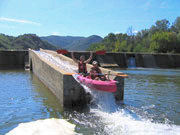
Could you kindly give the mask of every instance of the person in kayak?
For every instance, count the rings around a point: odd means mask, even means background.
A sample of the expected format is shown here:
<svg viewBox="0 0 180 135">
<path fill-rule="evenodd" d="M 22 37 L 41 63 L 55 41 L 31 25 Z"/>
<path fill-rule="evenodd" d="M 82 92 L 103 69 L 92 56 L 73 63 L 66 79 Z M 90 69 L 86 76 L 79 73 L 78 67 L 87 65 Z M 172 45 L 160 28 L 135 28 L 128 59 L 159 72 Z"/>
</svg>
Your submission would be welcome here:
<svg viewBox="0 0 180 135">
<path fill-rule="evenodd" d="M 96 80 L 102 80 L 103 81 L 108 80 L 106 76 L 102 74 L 102 72 L 98 65 L 98 62 L 97 61 L 93 61 L 92 66 L 93 64 L 93 66 L 90 71 L 90 75 L 91 79 Z"/>
<path fill-rule="evenodd" d="M 81 55 L 79 60 L 78 60 L 74 57 L 74 53 L 72 51 L 71 56 L 74 61 L 74 62 L 78 63 L 78 72 L 82 74 L 84 75 L 82 76 L 87 76 L 87 69 L 86 64 L 88 64 L 92 59 L 93 54 L 94 53 L 90 52 L 90 56 L 89 59 L 85 60 L 85 56 L 83 55 Z"/>
</svg>

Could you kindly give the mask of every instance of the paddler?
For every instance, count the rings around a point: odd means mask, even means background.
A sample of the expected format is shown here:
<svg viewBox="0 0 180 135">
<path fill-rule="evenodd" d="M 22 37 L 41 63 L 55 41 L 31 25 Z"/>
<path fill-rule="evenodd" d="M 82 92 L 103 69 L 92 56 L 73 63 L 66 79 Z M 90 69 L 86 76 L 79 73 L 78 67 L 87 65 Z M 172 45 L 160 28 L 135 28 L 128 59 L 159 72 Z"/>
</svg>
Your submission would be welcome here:
<svg viewBox="0 0 180 135">
<path fill-rule="evenodd" d="M 93 54 L 94 53 L 90 52 L 90 56 L 89 59 L 85 60 L 85 56 L 83 55 L 81 55 L 79 60 L 77 60 L 74 56 L 74 52 L 72 52 L 71 55 L 72 59 L 77 63 L 78 63 L 78 72 L 82 74 L 83 76 L 87 76 L 87 72 L 88 74 L 87 69 L 86 63 L 87 65 L 92 59 Z"/>
<path fill-rule="evenodd" d="M 108 80 L 110 79 L 106 79 L 108 78 L 104 75 L 102 73 L 101 69 L 100 69 L 97 61 L 93 61 L 92 66 L 93 64 L 93 66 L 90 71 L 90 75 L 91 79 L 96 80 L 102 80 L 103 81 Z"/>
</svg>

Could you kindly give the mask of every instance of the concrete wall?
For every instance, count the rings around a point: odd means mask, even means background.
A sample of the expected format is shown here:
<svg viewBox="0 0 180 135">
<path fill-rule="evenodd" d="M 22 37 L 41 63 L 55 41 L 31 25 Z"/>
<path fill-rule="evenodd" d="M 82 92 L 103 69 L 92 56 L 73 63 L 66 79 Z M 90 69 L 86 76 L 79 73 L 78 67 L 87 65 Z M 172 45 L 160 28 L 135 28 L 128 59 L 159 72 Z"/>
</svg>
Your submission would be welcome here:
<svg viewBox="0 0 180 135">
<path fill-rule="evenodd" d="M 80 103 L 79 105 L 81 105 L 87 101 L 83 88 L 77 83 L 76 82 L 72 76 L 65 75 L 66 72 L 56 67 L 58 66 L 54 65 L 45 59 L 44 59 L 39 55 L 30 50 L 29 53 L 29 55 L 32 67 L 33 73 L 50 89 L 59 100 L 59 101 L 62 106 L 62 107 L 67 106 L 72 106 L 77 104 Z"/>
<path fill-rule="evenodd" d="M 20 68 L 24 68 L 26 62 L 28 62 L 28 51 L 0 51 L 0 69 L 13 69 Z"/>
<path fill-rule="evenodd" d="M 136 67 L 153 68 L 180 68 L 180 54 L 159 54 L 135 53 L 107 53 L 104 55 L 96 55 L 94 52 L 94 59 L 92 60 L 97 60 L 103 68 L 104 67 L 114 67 L 127 68 L 128 66 L 128 60 L 130 57 L 134 57 L 135 59 Z M 85 55 L 86 59 L 89 57 L 89 52 L 73 52 L 75 53 L 75 57 L 79 58 L 81 54 L 82 55 Z M 70 57 L 70 53 L 69 53 L 65 55 L 69 57 Z"/>
<path fill-rule="evenodd" d="M 87 105 L 87 103 L 89 103 L 91 98 L 89 94 L 84 91 L 84 90 L 80 84 L 76 82 L 74 78 L 70 75 L 66 75 L 66 72 L 58 67 L 52 63 L 43 58 L 38 54 L 31 50 L 29 52 L 29 56 L 32 69 L 33 73 L 53 92 L 59 100 L 60 104 L 61 102 L 62 107 L 67 107 Z M 115 94 L 116 99 L 119 100 L 123 100 L 124 86 L 124 78 L 120 77 L 116 77 L 116 81 L 117 80 L 121 82 L 121 86 L 119 83 L 118 87 L 118 91 Z M 65 56 L 61 55 L 59 55 L 55 52 L 47 50 L 40 50 L 48 53 L 49 53 L 55 56 L 55 57 L 59 57 L 60 59 L 65 60 L 71 62 L 71 64 L 75 64 L 71 59 Z M 108 70 L 106 69 L 101 69 L 105 72 L 108 72 Z M 90 68 L 89 65 L 86 67 Z"/>
</svg>

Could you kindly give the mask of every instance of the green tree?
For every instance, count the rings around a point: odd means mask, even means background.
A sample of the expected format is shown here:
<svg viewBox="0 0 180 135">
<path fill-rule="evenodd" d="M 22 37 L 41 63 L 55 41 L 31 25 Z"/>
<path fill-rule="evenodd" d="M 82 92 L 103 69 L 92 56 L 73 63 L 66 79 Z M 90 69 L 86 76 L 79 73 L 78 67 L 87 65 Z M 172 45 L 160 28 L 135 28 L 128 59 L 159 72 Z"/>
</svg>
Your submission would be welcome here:
<svg viewBox="0 0 180 135">
<path fill-rule="evenodd" d="M 121 42 L 119 47 L 119 51 L 122 52 L 127 52 L 127 41 L 125 40 Z"/>
<path fill-rule="evenodd" d="M 115 43 L 115 48 L 111 51 L 114 52 L 119 52 L 120 50 L 120 40 L 117 40 Z"/>
<path fill-rule="evenodd" d="M 159 53 L 163 53 L 172 52 L 175 48 L 175 44 L 176 46 L 177 39 L 175 34 L 171 32 L 156 32 L 156 33 L 152 35 L 150 47 L 150 50 L 153 52 Z"/>
<path fill-rule="evenodd" d="M 175 21 L 171 27 L 169 21 L 165 19 L 156 21 L 157 22 L 153 25 L 152 25 L 150 29 L 146 29 L 139 31 L 135 36 L 133 33 L 133 28 L 129 27 L 126 34 L 121 33 L 117 34 L 109 33 L 100 44 L 98 44 L 95 46 L 93 46 L 93 49 L 102 49 L 102 48 L 108 51 L 117 52 L 146 52 L 169 53 L 180 53 L 180 17 L 177 17 Z"/>
<path fill-rule="evenodd" d="M 148 34 L 152 34 L 151 35 L 159 31 L 168 31 L 169 29 L 170 24 L 168 20 L 164 19 L 162 20 L 160 20 L 156 21 L 155 25 L 152 25 L 149 32 L 151 32 Z"/>
<path fill-rule="evenodd" d="M 177 17 L 171 28 L 171 30 L 177 33 L 180 33 L 180 17 Z"/>
<path fill-rule="evenodd" d="M 137 45 L 133 50 L 133 52 L 141 52 L 143 47 L 141 44 L 137 44 Z"/>
</svg>

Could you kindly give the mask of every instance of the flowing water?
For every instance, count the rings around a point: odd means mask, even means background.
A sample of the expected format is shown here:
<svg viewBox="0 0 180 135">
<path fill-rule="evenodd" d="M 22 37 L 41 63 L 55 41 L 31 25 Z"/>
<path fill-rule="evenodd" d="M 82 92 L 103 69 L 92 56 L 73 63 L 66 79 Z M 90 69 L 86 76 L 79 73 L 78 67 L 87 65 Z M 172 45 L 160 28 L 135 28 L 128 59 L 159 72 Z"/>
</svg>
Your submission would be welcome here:
<svg viewBox="0 0 180 135">
<path fill-rule="evenodd" d="M 89 135 L 93 134 L 106 135 L 117 135 L 121 134 L 125 135 L 138 134 L 136 135 L 153 134 L 161 134 L 178 135 L 180 132 L 180 70 L 154 69 L 135 69 L 121 70 L 115 69 L 129 74 L 129 78 L 125 79 L 125 93 L 124 102 L 116 104 L 113 96 L 111 93 L 101 92 L 89 89 L 85 87 L 86 91 L 90 91 L 93 97 L 93 100 L 89 107 L 84 109 L 75 109 L 77 110 L 65 109 L 63 112 L 54 95 L 32 74 L 26 71 L 0 71 L 0 134 L 4 134 L 16 127 L 20 123 L 34 121 L 39 119 L 56 118 L 67 118 L 72 123 L 76 125 L 76 132 L 82 134 Z M 73 66 L 72 68 L 73 72 L 75 70 Z M 60 64 L 57 60 L 56 63 Z M 50 59 L 49 55 L 47 58 Z"/>
<path fill-rule="evenodd" d="M 126 70 L 117 70 L 126 73 L 130 76 L 125 81 L 125 93 L 124 102 L 117 105 L 114 100 L 114 96 L 108 93 L 93 91 L 94 98 L 96 105 L 94 106 L 90 105 L 90 110 L 87 114 L 76 113 L 77 118 L 71 118 L 84 128 L 86 127 L 87 133 L 90 127 L 91 130 L 91 134 L 110 134 L 117 135 L 121 134 L 128 135 L 135 134 L 139 135 L 150 134 L 157 135 L 161 134 L 176 135 L 180 134 L 180 70 L 160 69 L 128 69 Z"/>
</svg>

